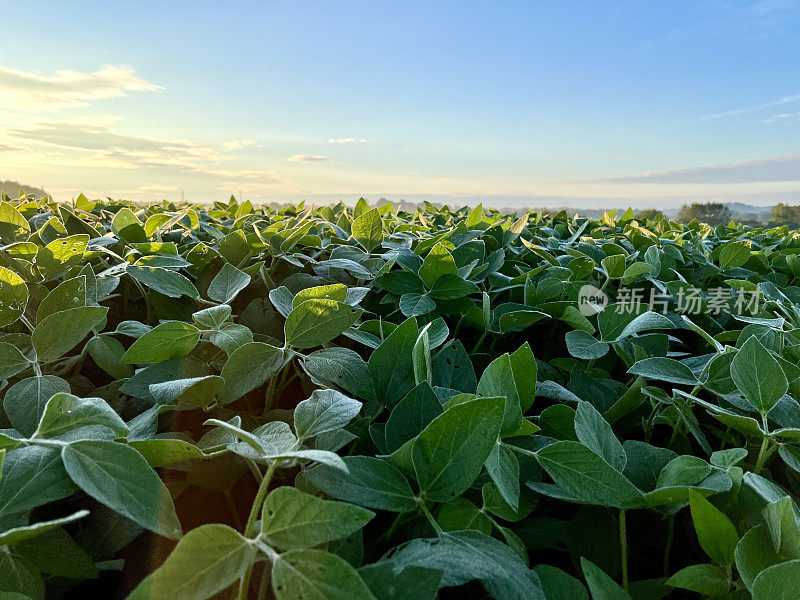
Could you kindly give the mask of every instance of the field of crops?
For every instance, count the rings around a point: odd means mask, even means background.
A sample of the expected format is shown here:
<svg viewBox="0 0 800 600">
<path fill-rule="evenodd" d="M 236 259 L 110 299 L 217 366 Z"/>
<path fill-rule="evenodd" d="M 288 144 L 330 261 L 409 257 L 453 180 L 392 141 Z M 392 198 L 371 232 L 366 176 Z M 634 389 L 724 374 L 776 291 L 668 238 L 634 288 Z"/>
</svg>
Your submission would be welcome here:
<svg viewBox="0 0 800 600">
<path fill-rule="evenodd" d="M 91 201 L 81 195 L 73 205 L 3 198 L 0 213 L 0 599 L 111 598 L 153 599 L 276 598 L 280 600 L 485 598 L 539 600 L 649 600 L 685 597 L 769 600 L 800 598 L 800 403 L 800 235 L 788 231 L 637 220 L 631 211 L 590 220 L 564 214 L 507 216 L 481 207 L 397 212 L 390 206 L 256 208 L 234 200 L 209 207 Z"/>
</svg>

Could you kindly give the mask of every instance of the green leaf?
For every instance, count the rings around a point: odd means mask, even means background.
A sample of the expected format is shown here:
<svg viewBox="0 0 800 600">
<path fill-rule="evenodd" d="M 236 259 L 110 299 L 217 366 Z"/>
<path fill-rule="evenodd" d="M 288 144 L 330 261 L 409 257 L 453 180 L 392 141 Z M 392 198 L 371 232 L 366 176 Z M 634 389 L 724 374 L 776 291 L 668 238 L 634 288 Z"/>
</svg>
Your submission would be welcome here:
<svg viewBox="0 0 800 600">
<path fill-rule="evenodd" d="M 480 531 L 486 534 L 491 534 L 492 526 L 492 521 L 472 502 L 464 498 L 457 498 L 442 505 L 440 505 L 436 520 L 440 527 L 445 531 L 472 530 Z"/>
<path fill-rule="evenodd" d="M 800 558 L 800 530 L 794 516 L 792 501 L 788 495 L 781 499 L 766 506 L 763 513 L 775 551 L 785 556 L 789 556 L 793 558 Z"/>
<path fill-rule="evenodd" d="M 510 355 L 512 372 L 517 393 L 523 415 L 532 406 L 536 393 L 538 367 L 534 356 L 528 342 L 526 342 Z"/>
<path fill-rule="evenodd" d="M 250 391 L 260 386 L 271 377 L 280 371 L 286 363 L 287 357 L 284 351 L 269 344 L 258 342 L 254 342 L 243 345 L 233 352 L 223 367 L 221 374 L 225 384 L 219 395 L 220 401 L 225 404 L 235 401 Z"/>
<path fill-rule="evenodd" d="M 204 454 L 198 447 L 182 439 L 162 438 L 139 440 L 129 442 L 129 445 L 142 455 L 151 467 L 163 467 L 178 462 L 193 459 L 203 458 Z"/>
<path fill-rule="evenodd" d="M 645 312 L 640 314 L 630 310 L 625 304 L 611 304 L 598 314 L 598 325 L 602 342 L 617 342 L 627 337 L 646 330 L 675 328 L 674 324 L 664 315 L 653 312 Z"/>
<path fill-rule="evenodd" d="M 783 562 L 791 557 L 779 554 L 774 547 L 766 525 L 761 524 L 752 528 L 742 536 L 735 550 L 735 560 L 737 571 L 748 590 L 752 590 L 753 583 L 758 574 L 768 567 Z"/>
<path fill-rule="evenodd" d="M 680 570 L 667 580 L 667 585 L 680 588 L 708 596 L 716 597 L 725 595 L 731 587 L 731 581 L 727 571 L 722 566 L 702 564 L 704 565 L 691 565 Z"/>
<path fill-rule="evenodd" d="M 292 299 L 292 308 L 295 308 L 307 300 L 314 299 L 327 299 L 341 302 L 345 302 L 347 298 L 347 292 L 348 288 L 342 284 L 333 284 L 306 288 L 297 292 Z"/>
<path fill-rule="evenodd" d="M 467 393 L 475 393 L 477 388 L 477 380 L 473 365 L 462 343 L 455 339 L 446 343 L 442 348 L 433 358 L 432 365 L 433 385 L 456 390 Z M 532 397 L 528 391 L 529 387 L 526 387 L 525 398 Z M 512 360 L 512 373 L 515 365 Z M 535 374 L 532 380 L 535 387 Z"/>
<path fill-rule="evenodd" d="M 418 385 L 423 382 L 432 383 L 432 369 L 430 347 L 430 338 L 428 332 L 431 324 L 427 324 L 420 332 L 414 345 L 412 353 L 412 362 L 415 384 Z"/>
<path fill-rule="evenodd" d="M 482 222 L 483 216 L 483 208 L 480 202 L 470 213 L 465 221 L 466 228 L 472 228 Z"/>
<path fill-rule="evenodd" d="M 135 213 L 130 208 L 124 207 L 117 211 L 111 223 L 111 229 L 117 237 L 131 243 L 141 243 L 147 241 L 147 236 L 144 229 Z"/>
<path fill-rule="evenodd" d="M 716 563 L 723 566 L 733 565 L 734 560 L 734 552 L 739 541 L 738 533 L 728 517 L 703 497 L 694 491 L 689 491 L 689 496 L 692 518 L 700 545 L 709 557 Z"/>
<path fill-rule="evenodd" d="M 581 581 L 557 568 L 546 564 L 542 564 L 537 566 L 533 569 L 539 578 L 540 583 L 545 595 L 548 600 L 590 600 L 585 587 Z"/>
<path fill-rule="evenodd" d="M 358 398 L 367 401 L 376 399 L 375 387 L 367 364 L 358 353 L 348 348 L 333 347 L 321 349 L 303 357 L 301 363 L 305 371 L 314 382 L 325 387 L 338 387 Z"/>
<path fill-rule="evenodd" d="M 574 423 L 575 431 L 579 442 L 597 454 L 616 470 L 621 473 L 625 468 L 627 457 L 622 445 L 614 434 L 612 428 L 590 402 L 581 401 L 577 408 Z"/>
<path fill-rule="evenodd" d="M 29 223 L 27 221 L 13 205 L 7 202 L 0 202 L 0 238 L 4 243 L 9 244 L 18 240 L 23 240 L 27 238 L 31 230 Z"/>
<path fill-rule="evenodd" d="M 0 556 L 0 590 L 4 590 L 0 594 L 6 593 L 10 595 L 14 593 L 9 600 L 16 600 L 20 598 L 34 600 L 45 600 L 45 584 L 37 570 L 24 558 L 8 552 L 2 552 Z M 5 600 L 2 595 L 0 599 Z M 23 591 L 26 595 L 22 595 Z"/>
<path fill-rule="evenodd" d="M 204 328 L 216 329 L 220 328 L 231 315 L 232 311 L 231 307 L 225 304 L 214 306 L 193 313 L 192 316 L 194 322 Z"/>
<path fill-rule="evenodd" d="M 515 454 L 506 446 L 498 442 L 494 446 L 485 463 L 486 470 L 503 498 L 513 510 L 517 510 L 519 506 L 520 486 L 520 469 L 519 462 Z"/>
<path fill-rule="evenodd" d="M 413 293 L 407 293 L 402 295 L 399 301 L 399 307 L 403 315 L 407 317 L 416 316 L 420 316 L 428 313 L 436 308 L 436 303 L 425 294 Z"/>
<path fill-rule="evenodd" d="M 169 321 L 156 326 L 134 342 L 122 357 L 122 364 L 137 364 L 156 363 L 184 357 L 197 345 L 200 337 L 200 332 L 194 325 L 178 321 Z"/>
<path fill-rule="evenodd" d="M 35 431 L 48 400 L 54 395 L 61 392 L 70 393 L 70 387 L 68 382 L 54 375 L 43 375 L 26 378 L 16 383 L 6 391 L 3 403 L 4 409 L 15 429 L 26 436 L 31 436 Z"/>
<path fill-rule="evenodd" d="M 676 384 L 691 385 L 695 385 L 699 382 L 689 367 L 678 361 L 670 358 L 660 357 L 653 357 L 644 359 L 636 362 L 627 372 L 647 378 Z"/>
<path fill-rule="evenodd" d="M 754 408 L 764 415 L 788 392 L 788 381 L 779 363 L 759 341 L 756 336 L 750 336 L 741 347 L 732 362 L 730 368 L 731 376 L 736 386 Z"/>
<path fill-rule="evenodd" d="M 432 421 L 417 437 L 411 449 L 414 469 L 422 493 L 430 500 L 444 502 L 461 495 L 475 480 L 493 447 L 499 433 L 504 406 L 503 400 L 478 398 L 452 407 Z"/>
<path fill-rule="evenodd" d="M 398 326 L 392 332 L 372 353 L 368 361 L 369 370 L 374 381 L 378 399 L 383 406 L 390 406 L 405 395 L 414 385 L 414 379 L 412 353 L 418 336 L 418 329 L 415 317 L 410 317 Z"/>
<path fill-rule="evenodd" d="M 292 550 L 282 554 L 274 561 L 272 571 L 272 588 L 277 600 L 376 600 L 353 567 L 340 557 L 322 550 L 305 549 L 303 550 Z"/>
<path fill-rule="evenodd" d="M 643 494 L 626 478 L 590 449 L 575 441 L 560 441 L 538 450 L 536 457 L 542 467 L 555 482 L 561 488 L 574 498 L 587 503 L 620 508 L 640 504 L 643 500 Z"/>
<path fill-rule="evenodd" d="M 374 284 L 379 288 L 397 295 L 401 295 L 409 293 L 416 293 L 421 294 L 425 293 L 425 288 L 424 283 L 417 274 L 406 271 L 391 271 L 376 278 Z"/>
<path fill-rule="evenodd" d="M 184 276 L 171 270 L 159 267 L 155 267 L 134 265 L 127 265 L 126 272 L 146 286 L 166 296 L 173 298 L 178 298 L 184 295 L 194 299 L 199 299 L 199 293 L 191 281 Z"/>
<path fill-rule="evenodd" d="M 546 600 L 536 577 L 518 555 L 507 545 L 479 531 L 466 531 L 441 532 L 437 538 L 417 538 L 402 546 L 384 560 L 399 569 L 413 566 L 437 569 L 443 571 L 442 586 L 458 586 L 473 580 L 480 580 L 490 595 L 500 600 Z"/>
<path fill-rule="evenodd" d="M 662 469 L 658 477 L 658 487 L 690 486 L 698 483 L 710 475 L 713 470 L 709 464 L 699 457 L 688 455 L 684 455 L 676 457 L 668 462 Z"/>
<path fill-rule="evenodd" d="M 252 331 L 247 327 L 239 324 L 231 323 L 226 323 L 217 330 L 209 333 L 209 340 L 210 342 L 230 355 L 236 350 L 246 344 L 253 342 L 254 338 Z"/>
<path fill-rule="evenodd" d="M 208 376 L 172 380 L 161 383 L 151 384 L 149 388 L 150 393 L 158 404 L 176 403 L 188 403 L 204 408 L 210 407 L 216 397 L 224 386 L 225 380 L 219 376 L 210 375 Z"/>
<path fill-rule="evenodd" d="M 14 345 L 4 342 L 0 342 L 0 380 L 9 379 L 29 368 L 30 364 L 28 360 Z"/>
<path fill-rule="evenodd" d="M 86 344 L 86 349 L 89 354 L 97 365 L 107 373 L 116 379 L 125 379 L 133 376 L 134 372 L 131 366 L 122 364 L 122 358 L 125 352 L 124 346 L 115 338 L 109 335 L 101 335 L 92 337 Z"/>
<path fill-rule="evenodd" d="M 50 398 L 46 405 L 37 429 L 33 436 L 35 438 L 54 438 L 65 434 L 77 428 L 92 425 L 100 425 L 110 428 L 118 437 L 125 437 L 130 431 L 125 423 L 106 401 L 100 398 L 80 398 L 67 393 L 58 393 Z"/>
<path fill-rule="evenodd" d="M 579 330 L 572 330 L 566 334 L 565 339 L 569 353 L 576 358 L 587 360 L 595 360 L 604 356 L 608 353 L 610 346 L 606 343 L 600 341 L 585 331 Z"/>
<path fill-rule="evenodd" d="M 4 327 L 13 323 L 22 315 L 27 305 L 28 297 L 28 288 L 24 280 L 14 272 L 4 267 L 0 266 L 0 327 Z"/>
<path fill-rule="evenodd" d="M 296 488 L 284 486 L 274 489 L 268 496 L 263 507 L 261 522 L 261 534 L 270 545 L 284 551 L 294 549 L 309 548 L 348 536 L 364 527 L 376 515 L 371 511 L 348 503 L 321 499 L 301 491 Z"/>
<path fill-rule="evenodd" d="M 55 449 L 38 446 L 24 446 L 6 453 L 2 466 L 2 475 L 0 479 L 0 517 L 25 511 L 63 498 L 73 493 L 77 489 L 65 471 L 59 452 Z"/>
<path fill-rule="evenodd" d="M 14 550 L 18 555 L 23 556 L 29 564 L 42 573 L 59 577 L 64 577 L 74 579 L 89 579 L 98 577 L 98 569 L 95 565 L 93 559 L 62 528 L 55 528 L 35 537 L 23 541 L 16 545 Z"/>
<path fill-rule="evenodd" d="M 359 573 L 366 584 L 378 600 L 405 600 L 409 598 L 416 600 L 435 600 L 442 577 L 442 573 L 438 570 L 421 567 L 406 567 L 398 571 L 394 569 L 390 563 L 376 563 L 359 568 Z"/>
<path fill-rule="evenodd" d="M 720 268 L 725 269 L 740 267 L 746 263 L 750 256 L 750 243 L 747 241 L 736 241 L 725 245 L 720 252 L 719 257 Z"/>
<path fill-rule="evenodd" d="M 290 312 L 285 324 L 285 340 L 287 345 L 297 348 L 303 349 L 321 345 L 330 341 L 341 334 L 357 321 L 361 314 L 361 310 L 338 301 L 323 299 L 311 299 L 300 304 Z"/>
<path fill-rule="evenodd" d="M 502 397 L 506 398 L 503 422 L 501 431 L 503 435 L 508 435 L 516 431 L 521 424 L 522 418 L 521 400 L 510 355 L 506 352 L 490 363 L 484 371 L 478 383 L 477 390 L 478 394 L 489 397 Z"/>
<path fill-rule="evenodd" d="M 760 573 L 755 579 L 752 589 L 753 600 L 792 600 L 800 596 L 800 560 L 793 560 L 769 567 Z"/>
<path fill-rule="evenodd" d="M 53 240 L 37 252 L 35 262 L 45 279 L 50 279 L 62 273 L 71 267 L 81 264 L 90 237 L 86 233 Z"/>
<path fill-rule="evenodd" d="M 257 557 L 257 550 L 250 542 L 235 530 L 223 524 L 214 523 L 200 526 L 184 536 L 161 567 L 150 575 L 128 596 L 128 600 L 149 600 L 159 598 L 172 598 L 184 600 L 204 600 L 217 594 L 241 578 Z"/>
<path fill-rule="evenodd" d="M 88 510 L 80 510 L 68 516 L 47 521 L 38 522 L 33 524 L 12 528 L 0 533 L 0 545 L 11 546 L 51 531 L 69 523 L 82 519 L 90 514 Z"/>
<path fill-rule="evenodd" d="M 600 568 L 585 558 L 581 557 L 580 562 L 585 577 L 593 600 L 631 600 L 630 595 Z"/>
<path fill-rule="evenodd" d="M 53 313 L 37 324 L 32 334 L 32 342 L 37 354 L 37 359 L 41 362 L 53 362 L 74 348 L 98 325 L 104 320 L 109 309 L 105 307 L 79 307 Z"/>
<path fill-rule="evenodd" d="M 394 407 L 386 423 L 386 448 L 389 453 L 393 452 L 423 431 L 431 421 L 443 412 L 442 407 L 430 386 L 427 382 L 422 382 L 414 388 Z"/>
<path fill-rule="evenodd" d="M 354 239 L 368 252 L 372 252 L 373 249 L 380 245 L 383 240 L 383 223 L 379 212 L 375 207 L 354 219 L 351 226 L 351 231 Z"/>
<path fill-rule="evenodd" d="M 447 274 L 458 275 L 458 269 L 452 256 L 445 246 L 438 242 L 429 252 L 419 270 L 418 275 L 430 289 L 441 276 Z"/>
<path fill-rule="evenodd" d="M 225 263 L 209 285 L 207 292 L 209 298 L 221 303 L 230 303 L 236 296 L 240 292 L 248 286 L 251 280 L 251 276 L 229 263 Z"/>
<path fill-rule="evenodd" d="M 655 271 L 653 266 L 645 262 L 634 262 L 626 268 L 621 278 L 622 285 L 628 285 L 645 275 L 649 275 Z"/>
<path fill-rule="evenodd" d="M 320 465 L 305 471 L 306 478 L 313 484 L 333 497 L 370 508 L 398 512 L 408 512 L 417 506 L 414 493 L 405 477 L 400 471 L 384 460 L 368 456 L 346 456 L 342 458 L 347 468 L 347 472 L 324 465 Z"/>
<path fill-rule="evenodd" d="M 317 436 L 323 433 L 343 428 L 354 418 L 358 415 L 362 405 L 359 401 L 353 399 L 335 390 L 327 389 L 323 390 L 315 390 L 309 398 L 298 403 L 294 411 L 294 419 L 295 429 L 300 440 L 306 440 Z"/>
<path fill-rule="evenodd" d="M 431 287 L 429 294 L 431 298 L 443 300 L 454 300 L 480 291 L 479 287 L 475 284 L 457 275 L 445 274 L 438 278 Z"/>
<path fill-rule="evenodd" d="M 70 308 L 76 308 L 90 305 L 87 301 L 87 279 L 86 274 L 66 280 L 57 286 L 42 300 L 37 309 L 36 318 L 39 323 L 48 316 L 56 312 Z"/>
<path fill-rule="evenodd" d="M 169 491 L 156 473 L 139 453 L 125 444 L 102 440 L 75 442 L 63 448 L 62 455 L 65 469 L 74 482 L 92 497 L 147 529 L 173 539 L 181 537 L 181 529 Z"/>
</svg>

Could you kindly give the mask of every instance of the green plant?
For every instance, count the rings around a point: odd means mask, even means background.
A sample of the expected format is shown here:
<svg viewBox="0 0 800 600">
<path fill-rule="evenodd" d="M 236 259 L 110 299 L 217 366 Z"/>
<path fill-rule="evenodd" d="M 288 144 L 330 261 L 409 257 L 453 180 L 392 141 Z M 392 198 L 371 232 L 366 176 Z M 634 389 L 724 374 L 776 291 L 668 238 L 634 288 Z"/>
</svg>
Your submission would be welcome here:
<svg viewBox="0 0 800 600">
<path fill-rule="evenodd" d="M 260 208 L 233 200 L 207 207 L 165 203 L 143 207 L 121 201 L 91 201 L 81 195 L 71 206 L 28 197 L 0 202 L 0 376 L 3 405 L 0 438 L 0 598 L 41 600 L 83 593 L 134 598 L 428 598 L 443 597 L 652 599 L 685 590 L 707 598 L 794 598 L 800 566 L 798 491 L 800 479 L 800 235 L 784 229 L 678 223 L 626 213 L 594 219 L 533 213 L 509 216 L 479 207 L 402 212 L 389 205 Z"/>
</svg>

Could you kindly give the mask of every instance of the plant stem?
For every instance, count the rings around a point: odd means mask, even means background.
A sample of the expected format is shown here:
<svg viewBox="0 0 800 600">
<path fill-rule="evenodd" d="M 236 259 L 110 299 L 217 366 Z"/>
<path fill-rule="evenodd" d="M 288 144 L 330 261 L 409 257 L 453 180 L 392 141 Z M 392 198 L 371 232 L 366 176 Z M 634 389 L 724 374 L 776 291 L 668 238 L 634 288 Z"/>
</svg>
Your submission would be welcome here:
<svg viewBox="0 0 800 600">
<path fill-rule="evenodd" d="M 674 537 L 674 524 L 675 518 L 672 514 L 669 519 L 667 537 L 665 547 L 663 562 L 663 569 L 665 577 L 669 575 L 669 562 L 671 547 Z"/>
<path fill-rule="evenodd" d="M 424 502 L 424 498 L 417 499 L 419 507 L 428 520 L 432 527 L 433 527 L 437 534 L 444 532 L 432 515 Z"/>
<path fill-rule="evenodd" d="M 255 534 L 255 528 L 257 519 L 267 493 L 271 479 L 280 461 L 281 460 L 274 460 L 268 469 L 260 484 L 249 514 L 248 520 L 245 529 L 244 536 L 248 538 L 253 538 Z M 240 582 L 239 593 L 239 600 L 246 600 L 252 571 L 252 564 L 246 571 Z"/>
<path fill-rule="evenodd" d="M 769 439 L 768 437 L 764 437 L 761 444 L 756 463 L 753 473 L 758 474 L 763 466 L 767 456 L 766 452 L 768 445 Z"/>
<path fill-rule="evenodd" d="M 276 389 L 278 374 L 276 374 L 271 378 L 265 397 L 265 403 L 262 415 L 266 415 L 268 413 L 272 406 Z"/>
<path fill-rule="evenodd" d="M 628 571 L 627 548 L 627 536 L 626 513 L 626 509 L 620 509 L 619 514 L 619 530 L 621 559 L 622 581 L 622 587 L 628 592 Z"/>
<path fill-rule="evenodd" d="M 472 353 L 473 354 L 477 353 L 478 348 L 480 347 L 486 337 L 488 333 L 488 330 L 485 330 L 479 338 L 477 342 L 473 348 Z"/>
</svg>

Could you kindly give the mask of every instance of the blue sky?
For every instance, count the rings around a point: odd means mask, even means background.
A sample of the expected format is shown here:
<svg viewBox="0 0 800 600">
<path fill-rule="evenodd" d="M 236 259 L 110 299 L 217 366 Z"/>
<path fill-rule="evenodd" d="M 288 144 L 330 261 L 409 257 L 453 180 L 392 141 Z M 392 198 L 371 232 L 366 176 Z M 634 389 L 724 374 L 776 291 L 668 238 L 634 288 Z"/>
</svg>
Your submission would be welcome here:
<svg viewBox="0 0 800 600">
<path fill-rule="evenodd" d="M 756 2 L 329 2 L 125 3 L 0 2 L 0 176 L 42 185 L 62 200 L 81 192 L 142 200 L 177 199 L 183 190 L 191 200 L 208 201 L 236 193 L 257 201 L 310 199 L 316 201 L 384 197 L 502 205 L 674 206 L 692 198 L 761 203 L 800 202 L 800 1 L 764 0 Z"/>
</svg>

